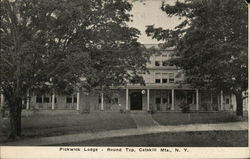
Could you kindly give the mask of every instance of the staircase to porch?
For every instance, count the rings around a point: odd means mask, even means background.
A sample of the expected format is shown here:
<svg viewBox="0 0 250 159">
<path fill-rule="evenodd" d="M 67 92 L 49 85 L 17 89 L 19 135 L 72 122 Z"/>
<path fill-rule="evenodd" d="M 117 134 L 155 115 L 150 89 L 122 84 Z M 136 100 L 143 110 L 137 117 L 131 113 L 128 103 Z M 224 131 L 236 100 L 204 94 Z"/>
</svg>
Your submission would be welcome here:
<svg viewBox="0 0 250 159">
<path fill-rule="evenodd" d="M 159 124 L 152 118 L 151 114 L 146 113 L 148 112 L 136 111 L 134 111 L 130 113 L 130 115 L 135 122 L 137 126 L 137 128 L 148 127 L 159 126 Z"/>
</svg>

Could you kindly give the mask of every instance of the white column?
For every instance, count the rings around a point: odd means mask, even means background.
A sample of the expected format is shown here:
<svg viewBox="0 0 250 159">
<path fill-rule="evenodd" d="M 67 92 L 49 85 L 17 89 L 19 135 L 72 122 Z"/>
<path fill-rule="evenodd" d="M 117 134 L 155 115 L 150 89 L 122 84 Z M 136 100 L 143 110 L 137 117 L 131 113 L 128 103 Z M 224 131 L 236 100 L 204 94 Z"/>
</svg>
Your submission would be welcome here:
<svg viewBox="0 0 250 159">
<path fill-rule="evenodd" d="M 78 90 L 77 95 L 77 101 L 76 110 L 78 111 L 80 107 L 80 92 Z"/>
<path fill-rule="evenodd" d="M 234 94 L 231 94 L 231 98 L 233 99 L 231 99 L 233 107 L 233 111 L 236 111 L 236 99 Z"/>
<path fill-rule="evenodd" d="M 2 124 L 3 126 L 2 121 L 2 120 L 4 116 L 3 112 L 4 100 L 4 95 L 2 94 L 0 94 L 1 103 L 0 104 L 0 129 L 2 129 Z"/>
<path fill-rule="evenodd" d="M 147 89 L 147 109 L 149 112 L 150 108 L 150 91 L 151 90 Z"/>
<path fill-rule="evenodd" d="M 129 106 L 128 95 L 128 89 L 126 89 L 126 110 L 129 110 Z"/>
<path fill-rule="evenodd" d="M 221 91 L 220 94 L 220 110 L 222 111 L 224 109 L 223 104 L 223 91 Z"/>
<path fill-rule="evenodd" d="M 172 89 L 172 101 L 171 110 L 174 110 L 175 101 L 175 97 L 174 99 L 175 96 L 174 93 L 174 89 Z"/>
<path fill-rule="evenodd" d="M 1 107 L 5 106 L 4 105 L 4 96 L 5 95 L 1 94 Z"/>
<path fill-rule="evenodd" d="M 29 91 L 27 91 L 27 99 L 26 106 L 26 110 L 29 110 L 30 104 L 30 98 Z"/>
<path fill-rule="evenodd" d="M 56 109 L 55 108 L 55 93 L 53 91 L 52 96 L 52 110 Z"/>
<path fill-rule="evenodd" d="M 101 93 L 101 110 L 104 110 L 104 100 L 103 93 Z"/>
<path fill-rule="evenodd" d="M 196 90 L 196 109 L 198 112 L 199 108 L 199 92 L 197 88 Z"/>
</svg>

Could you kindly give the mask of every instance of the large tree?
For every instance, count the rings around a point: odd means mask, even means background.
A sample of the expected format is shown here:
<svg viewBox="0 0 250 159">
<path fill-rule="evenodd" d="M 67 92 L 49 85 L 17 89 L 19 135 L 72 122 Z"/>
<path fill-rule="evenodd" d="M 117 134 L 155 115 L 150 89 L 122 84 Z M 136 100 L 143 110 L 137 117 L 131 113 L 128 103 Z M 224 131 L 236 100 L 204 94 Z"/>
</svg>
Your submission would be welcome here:
<svg viewBox="0 0 250 159">
<path fill-rule="evenodd" d="M 247 11 L 247 4 L 242 0 L 187 0 L 183 1 L 177 1 L 174 6 L 163 3 L 161 9 L 163 11 L 169 16 L 177 16 L 182 19 L 181 23 L 173 29 L 156 28 L 152 25 L 147 27 L 146 33 L 156 39 L 165 41 L 164 47 L 175 46 L 177 58 L 171 61 L 179 67 L 184 69 L 187 78 L 187 82 L 192 84 L 195 87 L 203 89 L 209 89 L 218 92 L 222 90 L 228 93 L 232 93 L 236 95 L 237 109 L 236 113 L 239 117 L 243 115 L 243 93 L 248 89 L 248 76 L 247 72 L 248 68 L 247 53 L 247 24 L 248 20 Z"/>
<path fill-rule="evenodd" d="M 145 69 L 147 58 L 143 47 L 137 41 L 139 33 L 138 29 L 127 27 L 126 22 L 130 21 L 131 17 L 129 12 L 133 6 L 125 0 L 52 0 L 48 1 L 40 0 L 1 0 L 1 26 L 0 30 L 1 42 L 0 71 L 0 89 L 4 96 L 9 108 L 11 131 L 9 137 L 14 138 L 21 135 L 21 122 L 22 100 L 26 100 L 27 92 L 31 92 L 42 93 L 54 91 L 65 93 L 72 93 L 76 86 L 82 86 L 88 90 L 122 84 L 134 78 L 138 78 L 137 71 Z"/>
</svg>

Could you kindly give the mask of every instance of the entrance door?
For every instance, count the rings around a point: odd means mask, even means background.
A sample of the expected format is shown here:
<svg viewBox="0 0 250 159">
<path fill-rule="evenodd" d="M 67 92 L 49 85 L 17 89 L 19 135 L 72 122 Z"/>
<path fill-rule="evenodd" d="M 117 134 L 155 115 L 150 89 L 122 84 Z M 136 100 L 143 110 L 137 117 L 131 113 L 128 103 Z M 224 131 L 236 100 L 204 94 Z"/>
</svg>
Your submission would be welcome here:
<svg viewBox="0 0 250 159">
<path fill-rule="evenodd" d="M 132 92 L 130 96 L 130 102 L 131 110 L 142 110 L 142 96 L 141 92 Z"/>
</svg>

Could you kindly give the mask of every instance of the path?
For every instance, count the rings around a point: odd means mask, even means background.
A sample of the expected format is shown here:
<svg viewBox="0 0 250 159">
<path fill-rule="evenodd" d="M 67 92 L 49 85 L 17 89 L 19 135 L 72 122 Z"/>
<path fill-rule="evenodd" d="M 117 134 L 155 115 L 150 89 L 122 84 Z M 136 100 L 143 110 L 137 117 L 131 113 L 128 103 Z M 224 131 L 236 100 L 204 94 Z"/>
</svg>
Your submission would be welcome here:
<svg viewBox="0 0 250 159">
<path fill-rule="evenodd" d="M 150 127 L 159 126 L 159 124 L 152 118 L 151 114 L 139 112 L 134 112 L 136 113 L 131 113 L 130 115 L 135 122 L 137 126 L 137 128 Z"/>
<path fill-rule="evenodd" d="M 192 124 L 188 125 L 168 126 L 155 126 L 130 129 L 116 130 L 92 133 L 82 133 L 69 135 L 46 137 L 29 139 L 12 142 L 5 143 L 4 146 L 8 146 L 13 145 L 18 146 L 23 145 L 21 146 L 49 145 L 53 145 L 65 143 L 80 142 L 88 140 L 97 139 L 99 139 L 111 137 L 120 137 L 125 136 L 140 135 L 156 133 L 167 132 L 177 132 L 198 131 L 210 131 L 229 130 L 227 131 L 236 130 L 234 131 L 241 130 L 248 130 L 248 123 L 246 122 L 232 122 L 232 123 L 210 124 Z"/>
</svg>

